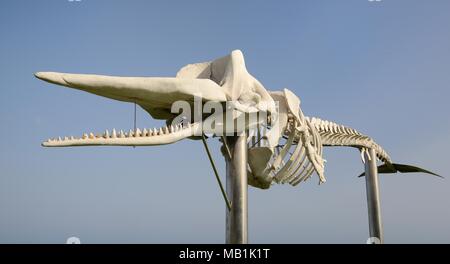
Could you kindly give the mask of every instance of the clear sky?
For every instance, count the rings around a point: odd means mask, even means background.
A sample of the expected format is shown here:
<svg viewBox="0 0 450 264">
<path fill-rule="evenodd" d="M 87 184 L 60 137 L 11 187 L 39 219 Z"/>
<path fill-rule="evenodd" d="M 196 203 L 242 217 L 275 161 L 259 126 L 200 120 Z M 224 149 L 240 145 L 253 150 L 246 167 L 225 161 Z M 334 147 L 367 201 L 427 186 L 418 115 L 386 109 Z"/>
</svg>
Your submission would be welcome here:
<svg viewBox="0 0 450 264">
<path fill-rule="evenodd" d="M 50 137 L 81 134 L 88 131 L 101 132 L 107 129 L 128 129 L 133 127 L 133 105 L 119 102 L 42 82 L 32 77 L 35 71 L 54 71 L 131 76 L 173 76 L 184 64 L 206 61 L 225 55 L 234 49 L 241 49 L 245 56 L 248 70 L 270 90 L 291 89 L 301 98 L 305 115 L 321 117 L 351 126 L 375 138 L 389 153 L 395 162 L 419 165 L 446 176 L 450 170 L 448 151 L 450 147 L 449 99 L 450 95 L 450 0 L 386 0 L 371 2 L 366 0 L 254 1 L 167 1 L 83 0 L 79 2 L 64 0 L 7 0 L 0 2 L 0 220 L 0 243 L 64 243 L 69 236 L 76 236 L 86 243 L 224 243 L 225 206 L 200 141 L 184 141 L 168 146 L 140 148 L 106 147 L 47 149 L 40 147 L 41 141 Z M 249 188 L 249 240 L 254 243 L 364 243 L 369 235 L 364 180 L 355 177 L 364 169 L 356 149 L 325 149 L 327 183 L 318 187 L 316 175 L 302 186 L 277 185 L 266 191 Z M 419 174 L 381 176 L 381 196 L 386 243 L 450 243 L 450 177 L 444 180 Z M 138 127 L 152 127 L 162 125 L 138 109 Z M 219 144 L 215 141 L 211 146 L 223 177 L 224 163 L 219 151 Z"/>
</svg>

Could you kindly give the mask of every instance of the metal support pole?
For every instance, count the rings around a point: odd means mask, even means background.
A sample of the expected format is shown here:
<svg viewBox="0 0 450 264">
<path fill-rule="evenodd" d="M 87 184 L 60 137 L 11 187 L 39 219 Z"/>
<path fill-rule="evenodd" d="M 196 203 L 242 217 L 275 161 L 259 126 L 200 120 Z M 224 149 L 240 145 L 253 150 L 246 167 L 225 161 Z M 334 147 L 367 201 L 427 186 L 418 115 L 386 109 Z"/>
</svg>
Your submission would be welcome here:
<svg viewBox="0 0 450 264">
<path fill-rule="evenodd" d="M 227 195 L 231 201 L 231 210 L 226 210 L 226 244 L 244 244 L 248 243 L 248 209 L 247 190 L 248 186 L 247 181 L 247 149 L 246 134 L 245 132 L 237 136 L 227 137 L 228 148 L 231 152 L 231 158 L 226 157 L 226 187 Z"/>
<path fill-rule="evenodd" d="M 371 239 L 370 241 L 373 243 L 383 243 L 383 228 L 382 224 L 380 202 L 379 185 L 377 163 L 376 153 L 375 153 L 374 149 L 370 149 L 364 154 L 365 158 L 365 169 L 366 189 L 368 210 L 369 226 L 369 232 Z M 380 239 L 378 241 L 374 239 L 374 238 Z"/>
</svg>

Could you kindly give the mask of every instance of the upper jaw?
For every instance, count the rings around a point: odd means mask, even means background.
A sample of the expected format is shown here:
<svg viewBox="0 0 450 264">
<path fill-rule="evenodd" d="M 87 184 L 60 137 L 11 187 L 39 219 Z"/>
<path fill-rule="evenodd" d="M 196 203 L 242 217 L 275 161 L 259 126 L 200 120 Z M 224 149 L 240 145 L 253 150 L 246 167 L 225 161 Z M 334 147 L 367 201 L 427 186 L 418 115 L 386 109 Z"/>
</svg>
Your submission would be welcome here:
<svg viewBox="0 0 450 264">
<path fill-rule="evenodd" d="M 52 72 L 38 72 L 34 75 L 40 79 L 51 83 L 76 89 L 112 99 L 121 101 L 138 103 L 152 115 L 152 110 L 157 110 L 169 113 L 173 103 L 180 100 L 187 101 L 192 101 L 194 96 L 200 97 L 205 101 L 225 102 L 228 99 L 222 87 L 221 87 L 211 80 L 205 79 L 183 79 L 167 77 L 124 77 L 84 74 L 76 74 Z M 153 117 L 158 119 L 158 115 Z"/>
<path fill-rule="evenodd" d="M 253 105 L 260 111 L 266 111 L 263 106 L 268 104 L 271 111 L 274 107 L 274 102 L 269 94 L 259 81 L 249 74 L 245 66 L 245 61 L 241 51 L 235 50 L 229 55 L 209 62 L 192 64 L 185 66 L 178 72 L 177 77 L 124 77 L 84 74 L 76 74 L 52 72 L 38 72 L 34 75 L 40 79 L 51 83 L 84 91 L 116 100 L 137 103 L 156 119 L 169 119 L 171 115 L 171 107 L 175 101 L 184 101 L 193 102 L 194 97 L 201 97 L 203 102 L 210 101 L 222 103 L 228 101 L 240 101 L 247 105 Z"/>
</svg>

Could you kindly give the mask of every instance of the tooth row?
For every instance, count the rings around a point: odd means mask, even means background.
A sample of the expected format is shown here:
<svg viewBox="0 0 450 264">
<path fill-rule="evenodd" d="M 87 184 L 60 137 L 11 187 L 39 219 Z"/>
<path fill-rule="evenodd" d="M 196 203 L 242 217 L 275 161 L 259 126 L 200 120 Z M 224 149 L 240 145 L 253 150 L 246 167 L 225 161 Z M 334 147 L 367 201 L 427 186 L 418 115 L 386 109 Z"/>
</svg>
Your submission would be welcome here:
<svg viewBox="0 0 450 264">
<path fill-rule="evenodd" d="M 107 130 L 102 134 L 94 135 L 92 132 L 88 134 L 84 133 L 81 137 L 81 139 L 112 138 L 121 138 L 142 137 L 146 137 L 164 135 L 180 131 L 184 128 L 181 123 L 174 126 L 172 125 L 161 128 L 146 129 L 140 130 L 138 127 L 135 131 L 131 129 L 127 134 L 121 130 L 118 133 L 114 128 L 111 132 Z M 64 140 L 60 137 L 47 140 L 49 141 L 60 141 L 73 140 L 77 139 L 72 136 L 70 137 L 64 137 Z M 187 125 L 190 126 L 189 122 Z"/>
</svg>

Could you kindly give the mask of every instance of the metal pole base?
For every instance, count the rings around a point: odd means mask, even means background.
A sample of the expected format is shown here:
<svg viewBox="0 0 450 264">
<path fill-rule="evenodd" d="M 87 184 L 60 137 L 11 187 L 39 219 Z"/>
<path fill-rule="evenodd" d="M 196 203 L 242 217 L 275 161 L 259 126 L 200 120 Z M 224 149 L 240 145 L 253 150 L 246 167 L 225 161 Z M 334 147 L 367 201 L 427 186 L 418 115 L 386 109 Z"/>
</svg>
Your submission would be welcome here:
<svg viewBox="0 0 450 264">
<path fill-rule="evenodd" d="M 384 243 L 382 222 L 381 215 L 379 187 L 378 173 L 377 164 L 377 160 L 376 155 L 374 149 L 369 149 L 365 154 L 365 171 L 366 189 L 368 210 L 369 226 L 370 241 L 373 243 Z"/>
<path fill-rule="evenodd" d="M 242 133 L 241 135 L 229 137 L 226 138 L 226 142 L 230 151 L 231 158 L 226 156 L 226 187 L 227 195 L 231 201 L 231 210 L 226 210 L 226 244 L 244 244 L 248 243 L 248 198 L 247 190 L 248 186 L 247 181 L 247 152 L 246 133 Z"/>
</svg>

